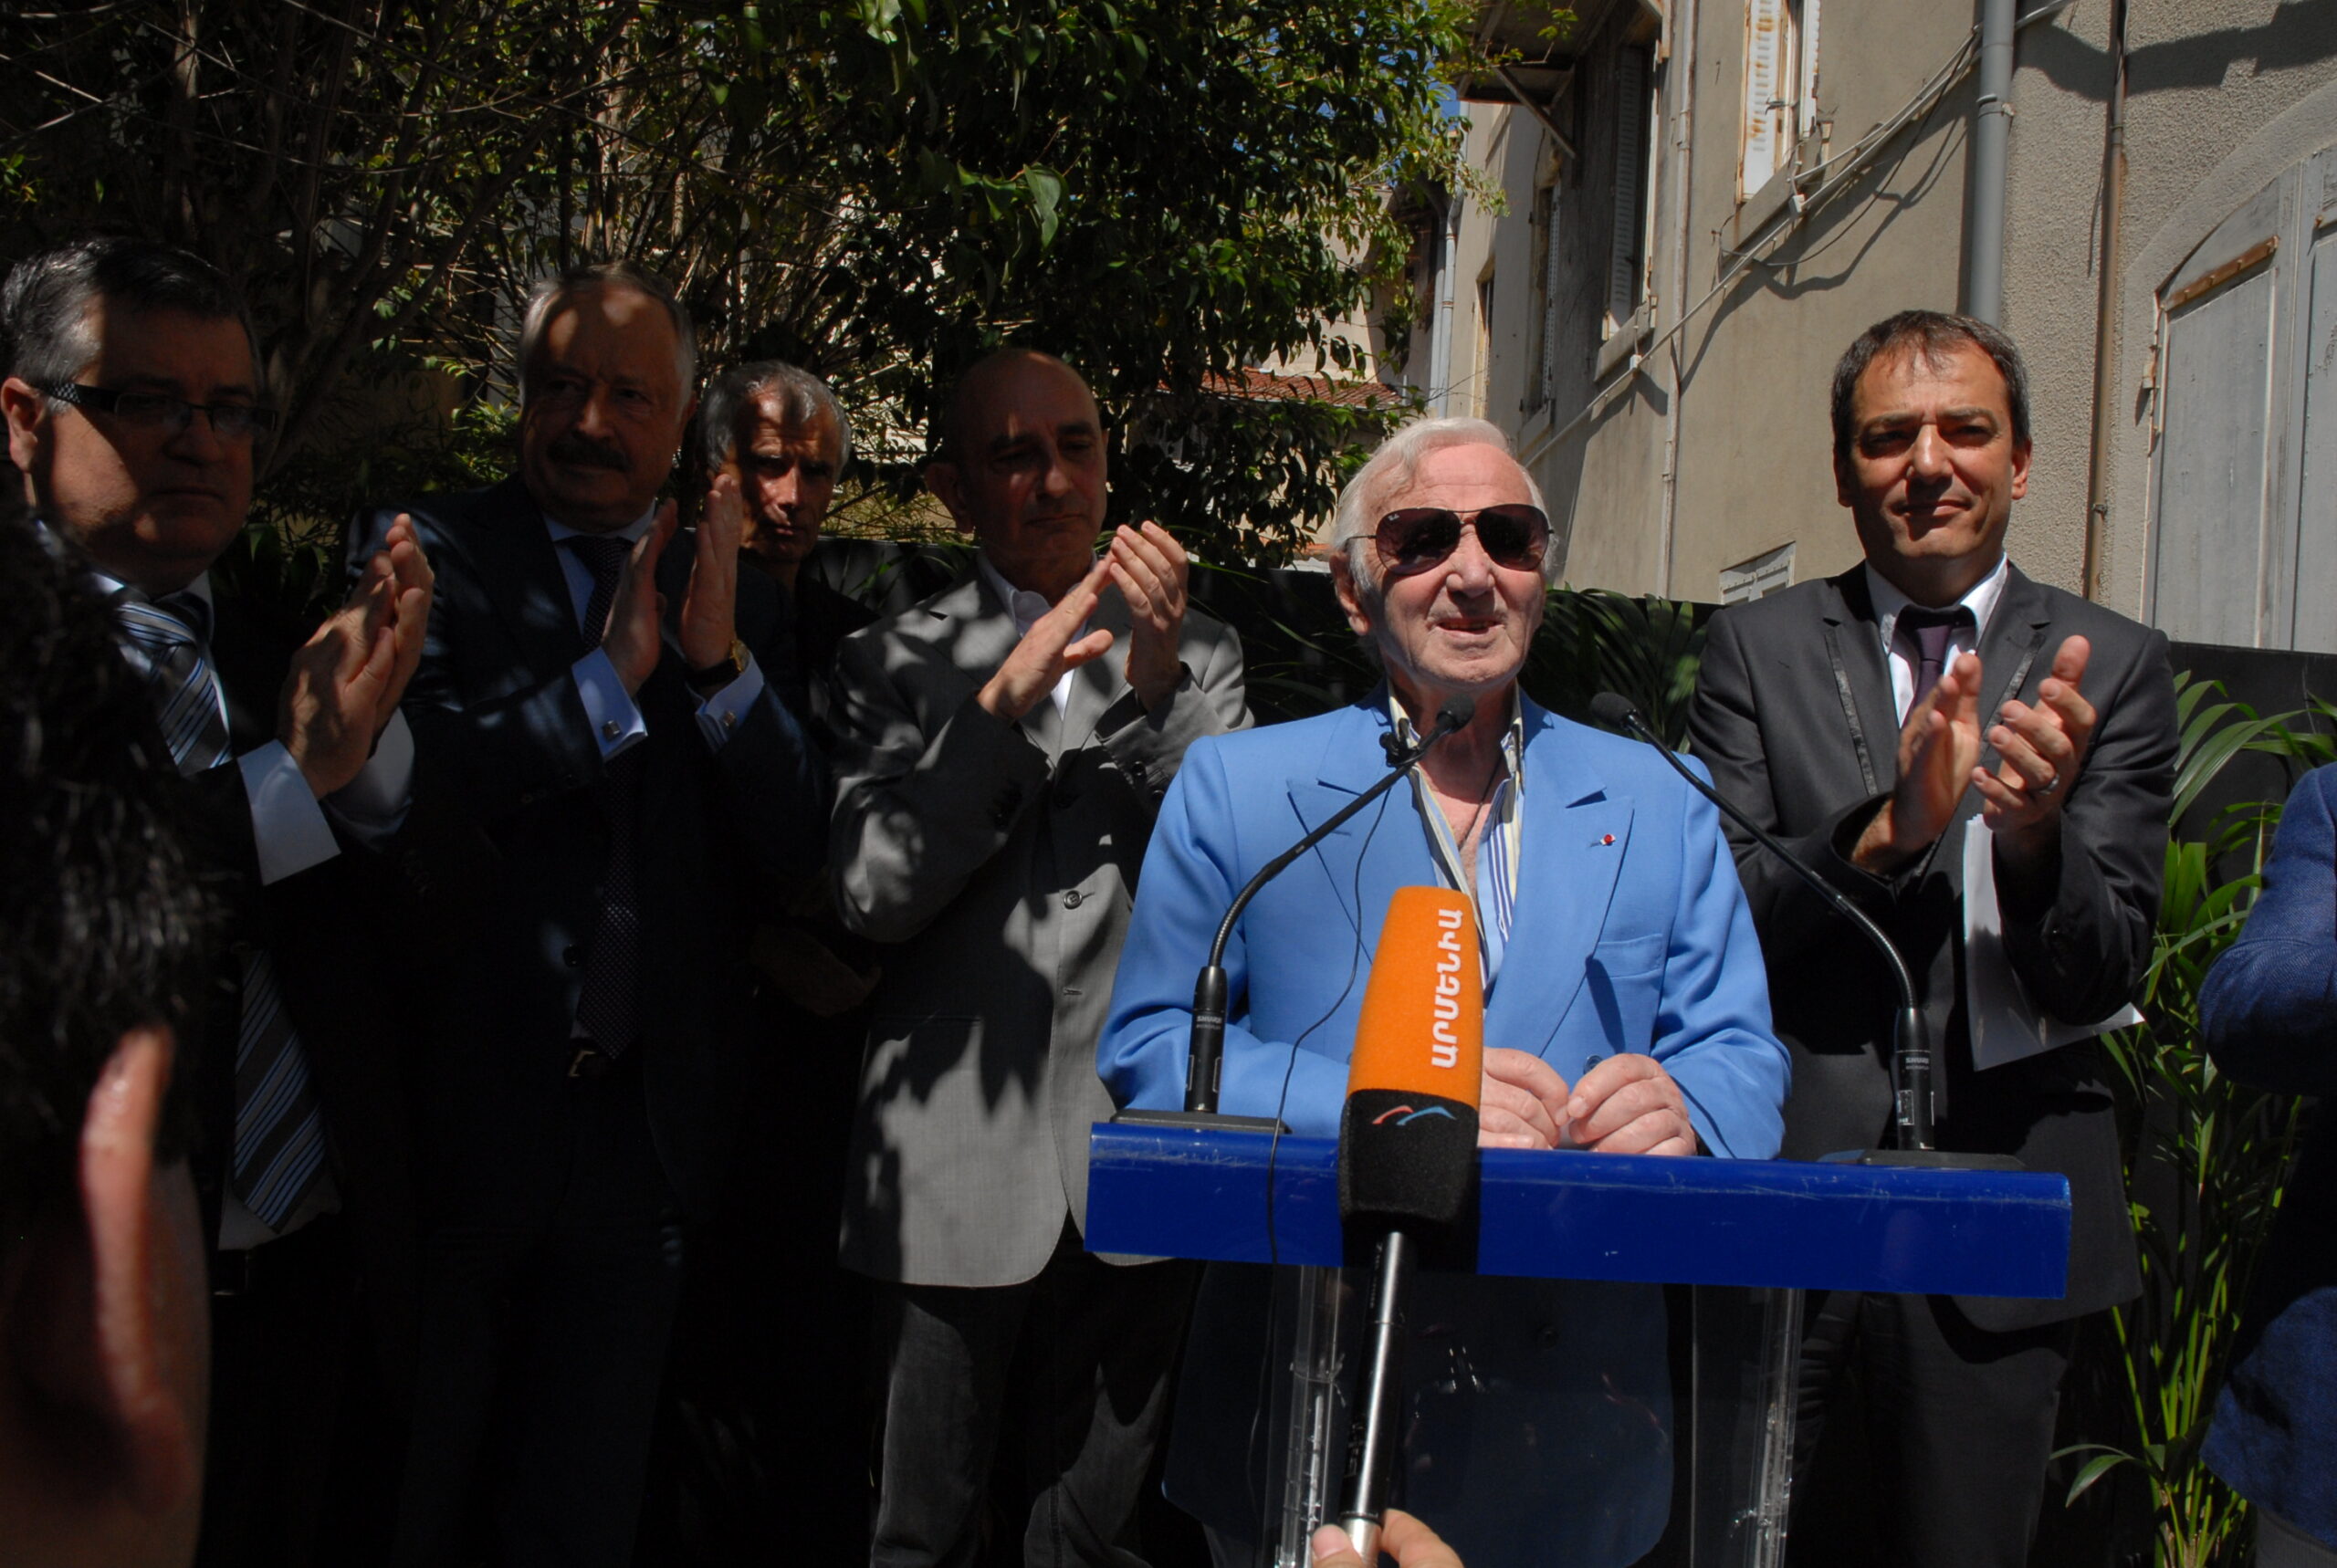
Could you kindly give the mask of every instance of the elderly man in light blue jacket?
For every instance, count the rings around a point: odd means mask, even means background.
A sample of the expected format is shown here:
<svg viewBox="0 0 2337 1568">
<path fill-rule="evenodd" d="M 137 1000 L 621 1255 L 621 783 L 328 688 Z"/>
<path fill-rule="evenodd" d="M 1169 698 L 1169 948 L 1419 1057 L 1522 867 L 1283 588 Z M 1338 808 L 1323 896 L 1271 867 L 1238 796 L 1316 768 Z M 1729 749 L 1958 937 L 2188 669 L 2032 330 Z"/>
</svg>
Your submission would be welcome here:
<svg viewBox="0 0 2337 1568">
<path fill-rule="evenodd" d="M 1272 883 L 1246 910 L 1225 956 L 1231 988 L 1220 1104 L 1227 1113 L 1280 1116 L 1298 1134 L 1335 1134 L 1374 943 L 1392 892 L 1410 883 L 1457 887 L 1477 906 L 1486 998 L 1483 1141 L 1509 1146 L 1766 1158 L 1776 1153 L 1790 1070 L 1771 1028 L 1765 972 L 1742 888 L 1714 811 L 1647 747 L 1552 716 L 1522 695 L 1517 681 L 1565 549 L 1499 430 L 1479 421 L 1425 420 L 1399 432 L 1357 475 L 1339 501 L 1332 565 L 1342 607 L 1389 679 L 1361 703 L 1311 720 L 1195 742 L 1161 807 L 1097 1064 L 1120 1104 L 1166 1109 L 1182 1104 L 1192 978 L 1233 895 L 1256 869 L 1369 786 L 1385 769 L 1382 737 L 1426 731 L 1454 698 L 1472 715 L 1396 789 Z M 1426 1278 L 1413 1314 L 1415 1399 L 1408 1507 L 1435 1522 L 1472 1565 L 1530 1561 L 1558 1538 L 1584 1563 L 1634 1561 L 1661 1535 L 1669 1500 L 1670 1421 L 1661 1292 L 1651 1287 Z M 1189 1346 L 1170 1492 L 1207 1523 L 1222 1561 L 1243 1561 L 1258 1533 L 1258 1408 L 1263 1270 L 1213 1269 Z M 1463 1431 L 1477 1458 L 1456 1463 Z"/>
</svg>

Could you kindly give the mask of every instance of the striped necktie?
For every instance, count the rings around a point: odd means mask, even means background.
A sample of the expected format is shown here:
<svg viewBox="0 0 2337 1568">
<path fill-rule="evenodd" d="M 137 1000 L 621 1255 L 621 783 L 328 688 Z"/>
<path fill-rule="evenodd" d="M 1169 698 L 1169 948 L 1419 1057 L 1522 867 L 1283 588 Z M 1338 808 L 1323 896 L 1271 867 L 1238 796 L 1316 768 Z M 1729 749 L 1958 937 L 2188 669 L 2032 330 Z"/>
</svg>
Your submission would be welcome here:
<svg viewBox="0 0 2337 1568">
<path fill-rule="evenodd" d="M 244 959 L 243 1012 L 235 1067 L 236 1113 L 229 1188 L 269 1229 L 279 1229 L 309 1194 L 323 1169 L 326 1152 L 320 1109 L 312 1087 L 306 1055 L 285 1006 L 270 955 L 256 949 Z M 183 592 L 152 602 L 130 589 L 114 601 L 124 655 L 147 684 L 147 695 L 181 773 L 191 777 L 228 761 L 232 753 L 220 687 L 205 647 L 210 606 L 197 595 Z"/>
</svg>

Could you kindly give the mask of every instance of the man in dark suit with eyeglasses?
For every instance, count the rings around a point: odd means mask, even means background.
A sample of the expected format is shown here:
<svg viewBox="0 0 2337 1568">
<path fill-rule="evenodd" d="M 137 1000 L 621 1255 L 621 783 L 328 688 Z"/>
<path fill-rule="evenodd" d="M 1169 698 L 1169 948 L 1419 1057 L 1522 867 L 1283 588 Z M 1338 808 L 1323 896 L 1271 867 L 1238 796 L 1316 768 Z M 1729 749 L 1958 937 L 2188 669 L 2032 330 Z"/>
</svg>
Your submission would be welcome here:
<svg viewBox="0 0 2337 1568">
<path fill-rule="evenodd" d="M 227 279 L 196 256 L 144 242 L 105 238 L 63 246 L 20 262 L 0 293 L 8 358 L 0 402 L 33 516 L 86 559 L 175 767 L 187 778 L 202 870 L 224 892 L 230 915 L 205 1036 L 187 1060 L 203 1134 L 194 1166 L 211 1256 L 215 1380 L 201 1562 L 264 1564 L 351 1561 L 351 1543 L 375 1532 L 383 1496 L 410 1318 L 411 1208 L 397 1066 L 408 1043 L 393 965 L 403 945 L 396 877 L 372 852 L 403 821 L 412 750 L 395 706 L 419 655 L 432 580 L 406 524 L 388 531 L 343 608 L 311 632 L 293 613 L 231 592 L 211 571 L 246 523 L 258 443 L 272 427 L 249 324 Z"/>
</svg>

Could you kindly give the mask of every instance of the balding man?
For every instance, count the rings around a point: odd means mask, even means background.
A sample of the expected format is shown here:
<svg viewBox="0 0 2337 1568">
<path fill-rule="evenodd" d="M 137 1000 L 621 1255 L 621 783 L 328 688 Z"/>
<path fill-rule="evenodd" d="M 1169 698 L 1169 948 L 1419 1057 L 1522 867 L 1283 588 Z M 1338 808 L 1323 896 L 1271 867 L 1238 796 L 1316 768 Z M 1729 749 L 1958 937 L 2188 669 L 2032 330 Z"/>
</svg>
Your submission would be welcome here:
<svg viewBox="0 0 2337 1568">
<path fill-rule="evenodd" d="M 768 580 L 737 568 L 744 513 L 735 478 L 715 481 L 701 526 L 686 535 L 659 498 L 694 404 L 695 350 L 683 306 L 655 277 L 619 264 L 576 270 L 537 289 L 520 336 L 519 474 L 486 491 L 425 498 L 405 509 L 439 576 L 425 649 L 404 703 L 416 750 L 410 856 L 435 942 L 425 989 L 436 1009 L 421 1065 L 416 1159 L 424 1211 L 421 1352 L 395 1558 L 417 1565 L 461 1560 L 463 1521 L 484 1493 L 498 1564 L 629 1563 L 686 1233 L 720 1195 L 747 1052 L 771 1048 L 752 1023 L 744 951 L 752 912 L 819 862 L 826 803 L 823 773 L 802 728 L 764 680 L 791 664 L 785 613 Z M 384 510 L 353 530 L 361 551 L 394 514 Z"/>
<path fill-rule="evenodd" d="M 1085 383 L 1052 356 L 1010 349 L 976 364 L 958 387 L 927 482 L 980 549 L 974 571 L 941 593 L 844 642 L 835 679 L 838 796 L 830 849 L 838 903 L 847 925 L 888 946 L 867 1045 L 843 1221 L 844 1262 L 878 1282 L 877 1333 L 887 1370 L 875 1564 L 969 1563 L 1018 1349 L 1026 1370 L 1013 1448 L 1027 1459 L 1024 1561 L 1039 1565 L 1141 1562 L 1136 1516 L 1190 1280 L 1182 1265 L 1116 1266 L 1082 1250 L 1088 1127 L 1112 1112 L 1094 1057 L 1144 844 L 1189 742 L 1247 724 L 1239 645 L 1229 629 L 1186 604 L 1186 554 L 1158 525 L 1117 528 L 1098 556 L 1106 497 L 1106 432 Z"/>
</svg>

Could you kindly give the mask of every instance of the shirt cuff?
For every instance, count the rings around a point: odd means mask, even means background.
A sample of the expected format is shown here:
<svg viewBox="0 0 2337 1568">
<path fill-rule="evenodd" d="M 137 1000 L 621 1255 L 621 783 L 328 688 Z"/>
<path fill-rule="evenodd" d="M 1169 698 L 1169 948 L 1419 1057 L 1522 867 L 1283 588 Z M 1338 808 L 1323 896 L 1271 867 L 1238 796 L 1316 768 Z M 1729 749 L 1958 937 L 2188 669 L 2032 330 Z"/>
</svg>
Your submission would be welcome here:
<svg viewBox="0 0 2337 1568">
<path fill-rule="evenodd" d="M 697 722 L 710 749 L 719 750 L 739 725 L 743 724 L 765 688 L 764 675 L 750 653 L 741 672 L 733 681 L 714 694 L 700 700 L 697 713 Z"/>
<path fill-rule="evenodd" d="M 411 731 L 402 711 L 394 714 L 375 745 L 372 755 L 355 779 L 324 801 L 327 810 L 339 822 L 369 843 L 394 833 L 403 821 L 410 800 L 414 752 Z"/>
<path fill-rule="evenodd" d="M 282 743 L 272 741 L 236 759 L 246 789 L 261 885 L 268 885 L 327 861 L 339 853 L 339 844 L 304 776 Z"/>
<path fill-rule="evenodd" d="M 604 651 L 596 649 L 574 663 L 572 675 L 603 761 L 611 759 L 646 739 L 646 725 L 640 709 L 624 687 Z"/>
</svg>

